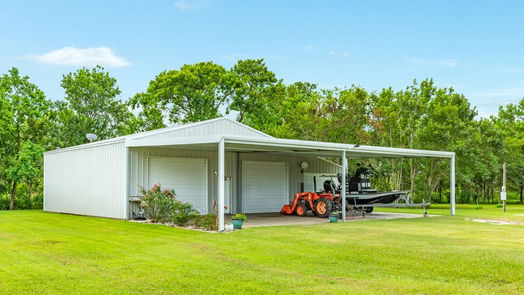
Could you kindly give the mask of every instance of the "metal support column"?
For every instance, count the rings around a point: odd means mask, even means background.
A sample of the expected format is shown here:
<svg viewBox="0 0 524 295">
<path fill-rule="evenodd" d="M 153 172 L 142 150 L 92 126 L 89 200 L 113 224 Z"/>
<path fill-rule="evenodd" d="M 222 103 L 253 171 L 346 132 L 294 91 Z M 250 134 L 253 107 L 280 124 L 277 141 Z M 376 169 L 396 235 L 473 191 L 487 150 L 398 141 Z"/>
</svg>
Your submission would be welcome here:
<svg viewBox="0 0 524 295">
<path fill-rule="evenodd" d="M 342 215 L 342 221 L 345 222 L 346 220 L 346 180 L 347 166 L 346 151 L 342 151 L 342 174 L 341 193 L 340 191 L 341 197 L 341 201 L 342 207 L 341 205 Z"/>
<path fill-rule="evenodd" d="M 129 147 L 125 147 L 124 154 L 124 194 L 123 198 L 124 206 L 124 215 L 123 213 L 125 221 L 130 219 L 129 212 L 129 195 L 130 187 L 129 189 L 130 169 L 131 155 L 131 151 Z"/>
<path fill-rule="evenodd" d="M 456 212 L 455 211 L 455 155 L 453 154 L 450 161 L 450 205 L 451 215 L 454 216 Z"/>
<path fill-rule="evenodd" d="M 224 213 L 224 206 L 225 184 L 225 167 L 224 163 L 225 153 L 225 146 L 223 137 L 218 144 L 218 198 L 217 202 L 218 210 L 218 229 L 220 232 L 224 231 L 225 226 Z"/>
</svg>

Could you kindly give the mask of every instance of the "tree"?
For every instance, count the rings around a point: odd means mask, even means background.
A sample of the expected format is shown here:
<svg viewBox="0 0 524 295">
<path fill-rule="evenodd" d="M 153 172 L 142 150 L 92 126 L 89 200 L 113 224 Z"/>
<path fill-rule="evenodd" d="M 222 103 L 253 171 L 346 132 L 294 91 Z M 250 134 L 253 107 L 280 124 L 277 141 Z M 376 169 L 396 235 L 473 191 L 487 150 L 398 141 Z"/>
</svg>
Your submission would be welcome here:
<svg viewBox="0 0 524 295">
<path fill-rule="evenodd" d="M 519 190 L 520 202 L 524 203 L 524 98 L 517 104 L 510 104 L 500 107 L 499 110 L 498 117 L 493 118 L 497 126 L 504 135 L 505 141 L 505 153 L 503 159 L 508 165 L 508 179 L 513 186 Z"/>
<path fill-rule="evenodd" d="M 10 158 L 8 169 L 5 170 L 7 179 L 14 183 L 21 183 L 23 182 L 28 183 L 29 191 L 29 197 L 32 198 L 33 189 L 33 185 L 41 179 L 41 175 L 43 163 L 43 156 L 44 148 L 40 145 L 33 143 L 30 141 L 26 141 L 21 148 L 18 157 L 14 157 Z M 17 187 L 14 185 L 10 202 L 10 209 L 14 209 L 14 201 Z"/>
<path fill-rule="evenodd" d="M 48 140 L 47 134 L 49 130 L 50 102 L 46 100 L 44 93 L 35 85 L 29 82 L 28 76 L 21 77 L 17 68 L 13 68 L 7 73 L 0 77 L 0 163 L 0 167 L 4 167 L 4 172 L 10 187 L 10 200 L 9 209 L 14 209 L 18 183 L 36 175 L 36 170 L 41 169 L 37 159 L 39 154 L 43 149 L 42 145 Z"/>
<path fill-rule="evenodd" d="M 163 72 L 150 82 L 146 92 L 137 94 L 131 99 L 130 103 L 134 109 L 140 109 L 138 119 L 144 130 L 164 127 L 168 124 L 193 122 L 216 118 L 222 116 L 232 95 L 234 80 L 231 74 L 222 66 L 209 62 L 202 62 L 192 65 L 184 65 L 180 69 Z"/>
<path fill-rule="evenodd" d="M 233 85 L 234 90 L 233 97 L 230 108 L 239 112 L 237 119 L 240 122 L 244 122 L 245 114 L 248 113 L 254 114 L 262 109 L 267 97 L 272 95 L 281 82 L 276 78 L 275 74 L 267 69 L 263 59 L 248 59 L 246 60 L 239 60 L 236 65 L 234 65 L 230 71 L 233 79 Z"/>
<path fill-rule="evenodd" d="M 390 88 L 386 88 L 381 91 L 379 95 L 373 96 L 371 116 L 372 138 L 375 138 L 375 144 L 393 147 L 415 148 L 418 144 L 418 140 L 419 130 L 422 119 L 427 112 L 428 104 L 434 94 L 434 88 L 433 81 L 428 79 L 419 83 L 415 80 L 412 85 L 401 91 L 395 92 Z M 386 169 L 390 169 L 390 174 L 392 175 L 391 184 L 391 189 L 402 189 L 404 176 L 405 164 L 404 159 L 398 160 L 390 160 L 385 163 Z M 410 194 L 413 198 L 415 182 L 415 178 L 418 172 L 418 166 L 415 160 L 409 159 L 407 169 L 409 173 Z"/>
<path fill-rule="evenodd" d="M 367 131 L 369 123 L 370 99 L 369 93 L 363 88 L 356 86 L 345 89 L 324 90 L 321 109 L 322 112 L 321 117 L 324 119 L 319 123 L 320 133 L 324 135 L 323 141 L 360 144 L 368 141 L 368 136 Z"/>
<path fill-rule="evenodd" d="M 304 82 L 297 82 L 287 86 L 279 82 L 266 89 L 265 94 L 260 97 L 257 107 L 244 112 L 243 117 L 243 122 L 256 129 L 260 130 L 273 136 L 284 138 L 315 140 L 319 140 L 323 133 L 318 132 L 318 123 L 320 119 L 322 94 L 317 89 L 317 85 Z"/>
<path fill-rule="evenodd" d="M 474 129 L 474 119 L 477 114 L 476 110 L 472 108 L 467 98 L 460 94 L 454 92 L 453 88 L 434 88 L 427 109 L 426 113 L 421 120 L 418 138 L 418 148 L 433 150 L 443 150 L 456 151 L 458 160 L 457 163 L 458 169 L 462 169 L 466 168 L 461 165 L 462 156 L 461 151 L 466 138 L 470 137 Z M 448 162 L 444 163 L 438 159 L 429 159 L 424 162 L 424 172 L 426 184 L 424 188 L 425 198 L 429 200 L 432 193 L 441 182 L 442 177 L 447 174 Z"/>
<path fill-rule="evenodd" d="M 69 146 L 81 144 L 86 142 L 85 134 L 89 133 L 93 133 L 97 135 L 99 139 L 105 139 L 125 134 L 132 133 L 134 128 L 132 124 L 133 118 L 125 103 L 121 102 L 118 98 L 121 92 L 117 85 L 116 79 L 112 77 L 99 65 L 91 69 L 83 68 L 63 76 L 61 84 L 66 94 L 65 101 L 59 101 L 55 103 L 59 140 L 56 144 L 60 146 Z"/>
</svg>

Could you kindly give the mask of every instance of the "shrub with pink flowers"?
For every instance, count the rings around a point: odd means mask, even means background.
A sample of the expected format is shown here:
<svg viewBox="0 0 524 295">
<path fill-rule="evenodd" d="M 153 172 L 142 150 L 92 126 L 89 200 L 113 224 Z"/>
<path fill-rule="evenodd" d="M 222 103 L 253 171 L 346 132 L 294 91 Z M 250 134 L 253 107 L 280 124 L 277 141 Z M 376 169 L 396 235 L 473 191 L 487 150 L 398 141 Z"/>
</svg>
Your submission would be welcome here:
<svg viewBox="0 0 524 295">
<path fill-rule="evenodd" d="M 145 209 L 146 214 L 151 221 L 155 223 L 160 222 L 165 222 L 169 221 L 174 207 L 176 198 L 175 191 L 172 189 L 162 189 L 159 184 L 155 184 L 151 189 L 140 188 L 140 190 L 144 197 L 143 197 L 141 206 Z"/>
<path fill-rule="evenodd" d="M 186 226 L 192 222 L 200 213 L 195 209 L 191 203 L 181 201 L 176 198 L 175 190 L 171 189 L 162 189 L 159 184 L 155 184 L 152 188 L 148 190 L 141 188 L 141 192 L 144 196 L 141 206 L 145 209 L 146 214 L 151 221 L 155 223 L 162 222 L 171 222 L 176 225 L 181 226 Z"/>
</svg>

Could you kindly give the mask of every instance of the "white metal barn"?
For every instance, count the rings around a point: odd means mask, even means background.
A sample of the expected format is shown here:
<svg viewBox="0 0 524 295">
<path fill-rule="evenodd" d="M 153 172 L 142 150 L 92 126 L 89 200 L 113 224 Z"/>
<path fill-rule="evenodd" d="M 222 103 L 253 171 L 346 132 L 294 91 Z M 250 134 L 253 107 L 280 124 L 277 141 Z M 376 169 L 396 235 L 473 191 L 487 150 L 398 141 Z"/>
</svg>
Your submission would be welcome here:
<svg viewBox="0 0 524 295">
<path fill-rule="evenodd" d="M 139 187 L 148 188 L 159 182 L 163 187 L 174 187 L 178 198 L 192 203 L 202 213 L 210 213 L 214 199 L 218 205 L 220 230 L 224 229 L 224 213 L 254 213 L 277 212 L 299 191 L 313 191 L 312 178 L 323 174 L 340 172 L 347 167 L 346 158 L 417 157 L 450 158 L 451 214 L 455 213 L 454 153 L 448 152 L 351 145 L 347 144 L 293 140 L 276 138 L 225 117 L 201 122 L 134 134 L 77 146 L 49 151 L 44 154 L 44 211 L 126 219 L 132 218 L 138 209 L 130 200 L 139 196 Z M 343 167 L 325 158 L 342 158 Z M 307 169 L 300 168 L 303 161 L 309 164 Z"/>
</svg>

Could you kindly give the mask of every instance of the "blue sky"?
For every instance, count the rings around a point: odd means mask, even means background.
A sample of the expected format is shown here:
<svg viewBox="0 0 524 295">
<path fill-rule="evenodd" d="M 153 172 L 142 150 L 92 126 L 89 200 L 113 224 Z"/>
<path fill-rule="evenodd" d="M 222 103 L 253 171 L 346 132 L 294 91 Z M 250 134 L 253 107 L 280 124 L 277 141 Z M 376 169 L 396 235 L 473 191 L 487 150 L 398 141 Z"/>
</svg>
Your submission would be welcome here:
<svg viewBox="0 0 524 295">
<path fill-rule="evenodd" d="M 52 99 L 60 99 L 64 96 L 60 84 L 61 76 L 82 66 L 101 64 L 117 79 L 124 99 L 145 90 L 150 80 L 163 70 L 176 69 L 185 64 L 211 60 L 229 68 L 238 58 L 264 58 L 270 69 L 286 82 L 309 81 L 324 87 L 359 85 L 369 90 L 378 90 L 389 85 L 399 90 L 417 80 L 432 77 L 439 86 L 451 86 L 467 96 L 483 117 L 496 112 L 499 105 L 517 101 L 524 96 L 524 1 L 285 1 L 197 0 L 146 1 L 1 1 L 0 6 L 0 73 L 4 73 L 12 66 L 18 67 Z"/>
</svg>

